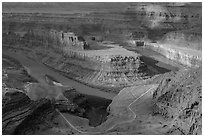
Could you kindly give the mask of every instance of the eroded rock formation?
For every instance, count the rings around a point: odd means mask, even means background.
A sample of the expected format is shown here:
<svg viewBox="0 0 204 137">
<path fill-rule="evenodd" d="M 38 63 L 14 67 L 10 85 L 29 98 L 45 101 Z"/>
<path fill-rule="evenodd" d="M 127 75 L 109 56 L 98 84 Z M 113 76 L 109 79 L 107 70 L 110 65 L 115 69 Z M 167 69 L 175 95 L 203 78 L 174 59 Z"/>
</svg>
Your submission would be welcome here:
<svg viewBox="0 0 204 137">
<path fill-rule="evenodd" d="M 66 50 L 63 56 L 58 55 L 56 56 L 45 55 L 42 59 L 44 63 L 56 69 L 67 73 L 71 77 L 86 83 L 94 85 L 106 86 L 114 86 L 118 87 L 132 84 L 135 82 L 141 81 L 150 77 L 152 72 L 147 67 L 140 59 L 140 55 L 126 50 L 122 48 L 115 49 L 113 48 L 108 50 L 80 52 L 78 51 L 72 51 Z M 120 55 L 121 52 L 125 55 Z"/>
<path fill-rule="evenodd" d="M 110 62 L 108 62 L 104 63 L 102 67 L 98 77 L 96 77 L 97 80 L 105 84 L 117 86 L 124 85 L 122 84 L 127 85 L 130 83 L 132 83 L 138 80 L 142 80 L 147 78 L 149 77 L 147 73 L 148 70 L 146 65 L 141 61 L 139 57 L 132 57 L 127 56 L 123 57 L 119 55 L 117 56 L 112 56 L 114 57 L 110 58 Z"/>
<path fill-rule="evenodd" d="M 201 77 L 202 72 L 201 68 L 196 68 L 198 69 L 184 70 L 177 72 L 172 72 L 164 75 L 164 77 L 160 84 L 158 88 L 154 93 L 153 98 L 155 104 L 153 110 L 153 114 L 156 115 L 160 115 L 164 117 L 167 121 L 169 130 L 166 134 L 202 134 L 202 79 L 202 75 Z"/>
<path fill-rule="evenodd" d="M 83 38 L 83 37 L 80 36 L 80 37 L 75 34 L 72 32 L 65 32 L 61 31 L 59 32 L 55 30 L 51 30 L 50 32 L 50 36 L 54 39 L 58 39 L 61 43 L 63 45 L 73 49 L 83 50 L 87 48 L 88 44 L 86 42 Z"/>
<path fill-rule="evenodd" d="M 2 103 L 2 134 L 32 134 L 36 131 L 42 128 L 52 127 L 51 119 L 56 115 L 56 108 L 62 111 L 67 111 L 72 113 L 76 113 L 82 116 L 85 110 L 79 107 L 73 101 L 74 97 L 75 99 L 74 93 L 72 88 L 63 88 L 46 85 L 43 85 L 37 82 L 34 78 L 29 75 L 25 69 L 19 62 L 14 59 L 9 57 L 3 56 L 3 72 Z M 40 98 L 40 94 L 42 95 L 42 93 L 45 93 Z"/>
</svg>

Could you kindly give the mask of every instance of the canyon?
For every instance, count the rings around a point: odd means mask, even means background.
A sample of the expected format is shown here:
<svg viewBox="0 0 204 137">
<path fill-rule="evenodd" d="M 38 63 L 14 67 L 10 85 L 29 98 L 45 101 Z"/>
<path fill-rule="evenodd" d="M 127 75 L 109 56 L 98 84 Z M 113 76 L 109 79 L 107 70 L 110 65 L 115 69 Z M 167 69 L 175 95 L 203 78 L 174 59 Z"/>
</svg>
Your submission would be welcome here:
<svg viewBox="0 0 204 137">
<path fill-rule="evenodd" d="M 3 134 L 70 134 L 167 134 L 202 134 L 202 93 L 202 69 L 202 34 L 201 30 L 202 24 L 202 16 L 200 3 L 141 3 L 47 3 L 43 4 L 37 3 L 3 3 L 2 26 L 2 48 L 3 52 L 2 87 L 2 125 Z"/>
</svg>

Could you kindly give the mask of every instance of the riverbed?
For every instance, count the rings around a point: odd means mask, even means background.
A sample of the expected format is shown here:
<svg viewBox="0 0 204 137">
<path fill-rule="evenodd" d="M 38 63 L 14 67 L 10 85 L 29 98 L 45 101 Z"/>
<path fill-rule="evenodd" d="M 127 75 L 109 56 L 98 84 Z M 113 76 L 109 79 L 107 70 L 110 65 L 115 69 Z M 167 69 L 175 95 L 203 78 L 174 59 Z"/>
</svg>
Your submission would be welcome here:
<svg viewBox="0 0 204 137">
<path fill-rule="evenodd" d="M 126 46 L 123 48 L 129 49 L 127 50 L 133 51 L 137 53 L 141 54 L 141 59 L 150 69 L 154 69 L 155 70 L 157 74 L 161 74 L 172 71 L 179 71 L 177 70 L 185 68 L 184 66 L 169 59 L 159 53 L 156 52 L 150 49 L 143 47 L 134 47 Z"/>
<path fill-rule="evenodd" d="M 112 98 L 116 96 L 118 94 L 104 92 L 99 90 L 99 89 L 91 87 L 88 86 L 73 80 L 61 75 L 53 70 L 38 62 L 34 60 L 29 59 L 26 55 L 20 52 L 3 51 L 2 54 L 5 55 L 6 55 L 18 60 L 20 63 L 28 69 L 28 73 L 33 77 L 39 81 L 41 83 L 46 83 L 45 78 L 45 74 L 49 75 L 53 77 L 58 81 L 64 86 L 70 86 L 76 89 L 79 93 L 95 96 L 112 100 Z"/>
</svg>

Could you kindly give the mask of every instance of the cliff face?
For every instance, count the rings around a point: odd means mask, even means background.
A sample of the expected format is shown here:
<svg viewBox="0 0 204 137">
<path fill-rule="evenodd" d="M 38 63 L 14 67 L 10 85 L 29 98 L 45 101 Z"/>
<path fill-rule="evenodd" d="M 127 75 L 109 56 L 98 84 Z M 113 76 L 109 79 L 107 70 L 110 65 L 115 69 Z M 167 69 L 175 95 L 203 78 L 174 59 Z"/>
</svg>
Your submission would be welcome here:
<svg viewBox="0 0 204 137">
<path fill-rule="evenodd" d="M 142 80 L 148 78 L 147 71 L 147 66 L 141 61 L 139 57 L 135 58 L 136 57 L 129 57 L 127 56 L 123 57 L 119 55 L 117 56 L 112 56 L 114 57 L 110 58 L 110 62 L 107 62 L 103 64 L 97 77 L 96 77 L 93 79 L 98 81 L 98 82 L 110 85 L 117 86 L 127 85 L 134 82 L 138 80 Z"/>
<path fill-rule="evenodd" d="M 176 47 L 174 44 L 173 46 L 165 43 L 159 43 L 161 44 L 154 43 L 150 43 L 147 47 L 152 49 L 153 50 L 158 52 L 168 58 L 184 65 L 190 67 L 197 67 L 201 66 L 202 60 L 202 52 L 197 50 L 193 50 L 188 48 Z"/>
<path fill-rule="evenodd" d="M 177 72 L 172 72 L 164 75 L 164 78 L 162 79 L 160 84 L 157 90 L 154 92 L 153 97 L 154 104 L 153 113 L 155 115 L 160 115 L 164 117 L 168 122 L 169 124 L 167 125 L 169 129 L 168 134 L 202 134 L 202 89 L 201 91 L 202 85 L 201 86 L 202 80 L 202 72 L 201 68 L 196 68 L 198 69 L 185 70 Z"/>
</svg>

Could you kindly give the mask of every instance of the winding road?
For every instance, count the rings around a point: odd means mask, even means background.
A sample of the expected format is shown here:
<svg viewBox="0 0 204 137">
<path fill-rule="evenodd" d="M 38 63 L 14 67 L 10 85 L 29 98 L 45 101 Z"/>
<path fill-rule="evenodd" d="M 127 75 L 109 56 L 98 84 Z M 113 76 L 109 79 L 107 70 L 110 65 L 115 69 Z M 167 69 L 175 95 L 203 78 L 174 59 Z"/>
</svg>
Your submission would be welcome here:
<svg viewBox="0 0 204 137">
<path fill-rule="evenodd" d="M 134 121 L 136 117 L 136 116 L 135 112 L 131 109 L 131 105 L 132 105 L 142 97 L 148 93 L 148 92 L 157 87 L 158 86 L 154 86 L 152 87 L 143 93 L 132 102 L 129 104 L 127 108 L 132 112 L 133 116 L 133 118 L 129 120 L 125 121 L 115 124 L 111 127 L 106 130 L 107 131 L 111 130 L 112 129 L 117 125 L 126 123 L 130 123 Z M 62 117 L 66 122 L 67 123 L 75 130 L 80 133 L 84 134 L 88 134 L 92 133 L 91 134 L 95 133 L 97 134 L 102 132 L 85 132 L 78 129 L 73 125 L 72 126 L 71 121 L 70 123 L 68 119 L 67 121 L 67 119 L 60 111 L 56 109 L 56 110 Z M 133 93 L 132 95 L 135 97 Z M 131 91 L 130 91 L 131 93 L 133 92 Z"/>
</svg>

